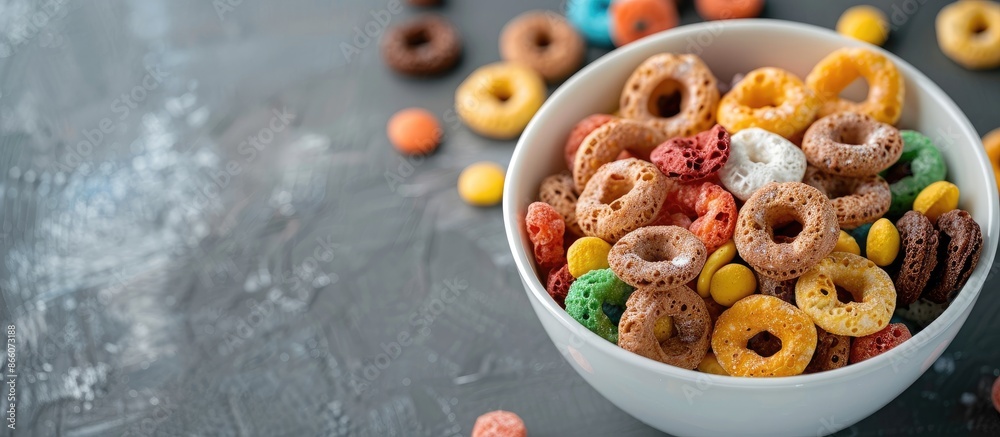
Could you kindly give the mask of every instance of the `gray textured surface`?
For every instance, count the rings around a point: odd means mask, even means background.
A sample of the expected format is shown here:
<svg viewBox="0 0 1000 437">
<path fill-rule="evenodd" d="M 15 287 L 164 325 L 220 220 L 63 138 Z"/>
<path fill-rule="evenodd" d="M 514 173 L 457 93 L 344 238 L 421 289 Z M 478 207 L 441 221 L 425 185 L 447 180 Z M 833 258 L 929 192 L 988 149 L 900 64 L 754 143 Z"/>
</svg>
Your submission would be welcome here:
<svg viewBox="0 0 1000 437">
<path fill-rule="evenodd" d="M 468 435 L 476 415 L 499 407 L 520 413 L 533 435 L 656 435 L 599 396 L 566 365 L 535 320 L 519 282 L 503 236 L 499 208 L 477 209 L 462 205 L 453 186 L 461 168 L 477 160 L 508 161 L 513 143 L 483 140 L 456 123 L 447 123 L 447 140 L 438 153 L 424 160 L 403 159 L 387 144 L 383 124 L 396 109 L 420 105 L 450 120 L 454 87 L 475 67 L 498 59 L 496 40 L 503 23 L 530 8 L 559 9 L 558 1 L 452 1 L 439 11 L 457 23 L 468 46 L 458 70 L 440 79 L 417 81 L 395 76 L 382 67 L 374 42 L 347 62 L 340 49 L 387 1 L 142 0 L 95 2 L 0 0 L 0 286 L 3 300 L 0 324 L 17 326 L 17 435 Z M 999 374 L 997 281 L 993 276 L 960 336 L 929 372 L 891 404 L 843 435 L 1000 434 L 1000 417 L 988 402 L 988 385 Z M 995 101 L 1000 95 L 1000 72 L 968 72 L 947 61 L 935 46 L 931 24 L 943 1 L 873 1 L 889 12 L 918 5 L 915 14 L 903 15 L 887 47 L 924 71 L 958 102 L 982 134 L 1000 123 Z M 831 27 L 848 1 L 771 1 L 764 15 Z M 685 2 L 684 22 L 696 20 L 689 2 Z M 407 7 L 391 23 L 415 13 Z"/>
</svg>

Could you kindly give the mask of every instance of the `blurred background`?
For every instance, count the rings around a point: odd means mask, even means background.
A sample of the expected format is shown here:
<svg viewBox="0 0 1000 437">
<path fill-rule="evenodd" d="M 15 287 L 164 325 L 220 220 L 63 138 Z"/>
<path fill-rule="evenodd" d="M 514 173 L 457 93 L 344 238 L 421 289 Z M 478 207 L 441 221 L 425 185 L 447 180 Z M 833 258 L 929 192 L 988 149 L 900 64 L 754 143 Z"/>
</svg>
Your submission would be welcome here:
<svg viewBox="0 0 1000 437">
<path fill-rule="evenodd" d="M 0 0 L 0 325 L 16 327 L 16 432 L 4 427 L 0 433 L 19 435 L 468 435 L 476 416 L 498 408 L 520 414 L 532 435 L 659 435 L 607 402 L 580 379 L 552 345 L 530 309 L 505 240 L 499 207 L 477 208 L 462 203 L 454 186 L 461 169 L 478 160 L 506 165 L 515 143 L 481 138 L 452 117 L 455 87 L 477 67 L 500 60 L 497 39 L 504 23 L 531 9 L 562 11 L 566 5 L 554 0 L 452 1 L 428 10 L 404 5 L 387 26 L 430 11 L 446 16 L 460 31 L 466 48 L 459 66 L 445 76 L 424 80 L 401 77 L 383 65 L 376 41 L 356 46 L 360 53 L 347 58 L 341 50 L 391 1 L 123 0 L 101 2 Z M 890 405 L 839 435 L 1000 435 L 1000 417 L 989 401 L 989 386 L 1000 373 L 998 281 L 993 275 L 958 338 L 926 374 Z M 958 103 L 982 135 L 999 125 L 1000 72 L 972 72 L 953 63 L 939 51 L 932 22 L 946 0 L 868 1 L 892 18 L 892 33 L 885 47 L 921 69 Z M 417 105 L 444 119 L 445 140 L 437 152 L 425 158 L 401 155 L 389 144 L 384 127 L 394 111 Z M 768 0 L 762 16 L 832 27 L 851 1 Z M 682 23 L 701 22 L 689 0 L 681 2 Z M 590 47 L 588 61 L 607 52 Z"/>
</svg>

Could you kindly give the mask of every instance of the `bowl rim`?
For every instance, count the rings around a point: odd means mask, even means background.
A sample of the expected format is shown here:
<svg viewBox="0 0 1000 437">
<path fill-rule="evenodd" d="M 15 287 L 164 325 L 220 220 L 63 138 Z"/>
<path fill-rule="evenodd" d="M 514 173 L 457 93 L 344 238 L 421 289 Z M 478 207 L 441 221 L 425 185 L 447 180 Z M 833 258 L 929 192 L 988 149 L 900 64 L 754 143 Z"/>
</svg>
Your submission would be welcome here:
<svg viewBox="0 0 1000 437">
<path fill-rule="evenodd" d="M 771 378 L 754 378 L 710 374 L 668 365 L 625 350 L 586 329 L 570 316 L 550 297 L 534 271 L 519 230 L 515 194 L 522 181 L 517 176 L 526 152 L 528 139 L 543 129 L 542 118 L 561 98 L 585 79 L 633 51 L 649 51 L 666 40 L 680 39 L 706 31 L 734 30 L 747 31 L 775 31 L 796 33 L 813 38 L 837 40 L 843 47 L 867 47 L 890 58 L 907 78 L 926 91 L 943 110 L 957 115 L 959 135 L 974 139 L 979 171 L 986 174 L 992 172 L 978 134 L 965 114 L 939 86 L 911 64 L 880 47 L 845 37 L 829 29 L 813 25 L 773 19 L 740 19 L 689 24 L 653 35 L 612 51 L 587 65 L 557 88 L 536 113 L 517 142 L 508 167 L 502 205 L 505 231 L 516 266 L 529 295 L 557 321 L 591 347 L 602 353 L 659 375 L 735 388 L 774 389 L 835 384 L 844 379 L 857 378 L 876 371 L 896 360 L 908 360 L 907 355 L 926 345 L 933 344 L 960 318 L 968 314 L 980 294 L 993 262 L 997 245 L 997 230 L 1000 225 L 1000 204 L 996 184 L 988 184 L 987 222 L 981 224 L 987 245 L 973 274 L 946 310 L 931 323 L 902 345 L 873 358 L 836 369 L 817 373 Z"/>
</svg>

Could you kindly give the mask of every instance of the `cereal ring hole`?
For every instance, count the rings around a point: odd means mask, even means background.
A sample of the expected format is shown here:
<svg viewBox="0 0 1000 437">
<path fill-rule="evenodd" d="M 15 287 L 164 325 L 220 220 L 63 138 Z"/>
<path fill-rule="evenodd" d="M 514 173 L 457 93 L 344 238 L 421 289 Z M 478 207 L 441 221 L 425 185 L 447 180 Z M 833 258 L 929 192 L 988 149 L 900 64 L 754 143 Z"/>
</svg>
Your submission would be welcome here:
<svg viewBox="0 0 1000 437">
<path fill-rule="evenodd" d="M 416 28 L 405 35 L 405 42 L 408 48 L 412 50 L 428 44 L 431 40 L 426 28 Z"/>
<path fill-rule="evenodd" d="M 852 303 L 857 301 L 854 292 L 851 291 L 839 285 L 835 285 L 836 287 L 836 292 L 838 301 L 844 304 Z M 846 311 L 851 312 L 852 308 L 847 306 Z"/>
<path fill-rule="evenodd" d="M 980 37 L 989 30 L 989 23 L 982 13 L 977 13 L 971 17 L 968 25 L 970 34 L 971 34 L 977 37 Z"/>
<path fill-rule="evenodd" d="M 512 85 L 506 79 L 499 79 L 490 83 L 489 85 L 488 93 L 502 103 L 508 101 L 513 95 Z"/>
<path fill-rule="evenodd" d="M 750 89 L 742 103 L 746 106 L 752 109 L 757 109 L 781 106 L 782 102 L 779 98 L 778 94 L 768 87 L 762 87 Z M 763 76 L 757 76 L 756 80 L 759 82 L 763 80 Z"/>
<path fill-rule="evenodd" d="M 650 96 L 648 109 L 649 113 L 657 117 L 668 118 L 675 116 L 680 113 L 684 95 L 681 83 L 673 79 L 665 79 L 656 86 Z"/>
<path fill-rule="evenodd" d="M 796 218 L 789 215 L 785 215 L 772 222 L 769 231 L 773 240 L 778 243 L 793 243 L 803 229 L 803 224 Z"/>
<path fill-rule="evenodd" d="M 768 331 L 763 331 L 751 337 L 748 341 L 746 348 L 756 353 L 765 359 L 778 353 L 782 347 L 782 342 L 780 338 Z"/>
<path fill-rule="evenodd" d="M 602 305 L 602 310 L 604 314 L 608 317 L 615 326 L 619 325 L 621 318 L 624 313 L 625 309 L 624 307 L 615 305 L 605 302 Z"/>
<path fill-rule="evenodd" d="M 533 40 L 533 44 L 537 50 L 542 51 L 546 51 L 552 42 L 552 39 L 548 32 L 544 30 L 540 30 L 535 33 Z"/>
<path fill-rule="evenodd" d="M 869 93 L 869 84 L 867 80 L 859 75 L 859 77 L 854 80 L 839 93 L 838 97 L 845 100 L 859 102 L 866 100 Z"/>
</svg>

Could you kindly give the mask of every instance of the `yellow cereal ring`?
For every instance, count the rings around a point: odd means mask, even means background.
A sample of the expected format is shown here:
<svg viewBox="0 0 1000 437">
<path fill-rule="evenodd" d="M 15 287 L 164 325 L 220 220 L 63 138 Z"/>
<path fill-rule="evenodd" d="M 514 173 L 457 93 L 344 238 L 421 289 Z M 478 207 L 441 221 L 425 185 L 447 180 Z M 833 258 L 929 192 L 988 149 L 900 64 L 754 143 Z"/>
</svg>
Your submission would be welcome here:
<svg viewBox="0 0 1000 437">
<path fill-rule="evenodd" d="M 710 352 L 702 359 L 700 364 L 698 365 L 697 370 L 704 373 L 729 376 L 729 373 L 720 365 L 718 360 L 714 353 Z"/>
<path fill-rule="evenodd" d="M 889 266 L 895 259 L 899 252 L 901 240 L 900 234 L 891 221 L 885 218 L 881 218 L 872 225 L 867 236 L 866 243 L 866 257 L 877 265 L 881 267 Z"/>
<path fill-rule="evenodd" d="M 733 134 L 740 130 L 752 127 L 758 127 L 786 138 L 790 138 L 804 131 L 815 118 L 821 104 L 812 91 L 807 88 L 800 79 L 791 73 L 771 66 L 751 71 L 730 90 L 721 100 L 718 107 L 717 120 L 727 131 Z"/>
<path fill-rule="evenodd" d="M 795 296 L 798 307 L 811 317 L 817 326 L 833 334 L 859 337 L 875 333 L 887 326 L 895 308 L 896 294 L 892 280 L 886 272 L 866 258 L 843 252 L 833 252 L 799 278 L 795 288 Z M 845 304 L 838 299 L 838 286 L 852 295 L 855 301 Z"/>
<path fill-rule="evenodd" d="M 872 6 L 864 5 L 860 5 L 847 9 L 841 16 L 836 25 L 837 32 L 843 35 L 872 44 L 880 46 L 888 39 L 889 27 L 885 14 L 879 9 Z"/>
<path fill-rule="evenodd" d="M 729 307 L 733 305 L 738 301 L 750 295 L 754 294 L 757 288 L 757 284 L 755 276 L 752 270 L 741 264 L 728 264 L 717 271 L 712 277 L 711 282 L 710 293 L 713 299 L 721 305 Z"/>
<path fill-rule="evenodd" d="M 997 185 L 1000 187 L 1000 127 L 990 132 L 985 136 L 982 139 L 987 155 L 992 165 L 994 172 Z"/>
<path fill-rule="evenodd" d="M 502 168 L 494 163 L 484 161 L 472 164 L 464 169 L 459 176 L 457 186 L 460 197 L 469 204 L 477 206 L 489 206 L 494 205 L 500 201 L 502 197 L 505 176 Z"/>
<path fill-rule="evenodd" d="M 815 325 L 808 315 L 794 306 L 776 297 L 756 294 L 740 300 L 719 316 L 711 337 L 711 345 L 719 363 L 728 374 L 736 376 L 788 376 L 801 374 L 809 363 L 815 351 L 818 339 Z M 768 357 L 764 357 L 747 348 L 747 341 L 765 330 L 780 339 L 782 347 L 777 353 Z"/>
<path fill-rule="evenodd" d="M 934 223 L 940 215 L 952 210 L 957 209 L 960 195 L 960 189 L 955 185 L 946 181 L 939 181 L 927 186 L 919 193 L 914 201 L 913 210 L 921 213 L 928 217 Z"/>
<path fill-rule="evenodd" d="M 837 243 L 833 251 L 836 252 L 842 252 L 851 253 L 855 255 L 860 255 L 860 247 L 854 237 L 841 229 Z"/>
<path fill-rule="evenodd" d="M 574 278 L 578 278 L 583 275 L 592 270 L 604 269 L 609 268 L 608 259 L 608 254 L 612 247 L 611 245 L 600 238 L 588 236 L 578 239 L 568 248 L 567 253 L 568 270 Z"/>
<path fill-rule="evenodd" d="M 883 55 L 867 48 L 843 48 L 830 53 L 815 66 L 806 79 L 806 84 L 822 102 L 818 116 L 822 117 L 839 112 L 855 112 L 868 115 L 883 123 L 895 124 L 901 115 L 905 91 L 903 78 L 894 63 Z M 869 91 L 864 102 L 855 102 L 840 98 L 840 93 L 860 76 L 868 82 Z"/>
<path fill-rule="evenodd" d="M 460 84 L 456 91 L 455 100 L 457 114 L 470 129 L 484 136 L 500 139 L 507 139 L 515 137 L 521 133 L 546 98 L 546 90 L 544 81 L 538 73 L 525 65 L 509 62 L 501 62 L 484 66 L 476 70 Z"/>
<path fill-rule="evenodd" d="M 697 280 L 697 291 L 701 297 L 706 298 L 710 297 L 710 288 L 712 276 L 723 266 L 730 263 L 734 259 L 737 252 L 736 246 L 734 241 L 730 240 L 722 246 L 714 251 L 707 259 Z"/>
<path fill-rule="evenodd" d="M 988 69 L 1000 66 L 1000 3 L 978 0 L 963 0 L 941 8 L 936 20 L 937 39 L 942 52 L 957 63 L 969 69 Z"/>
</svg>

